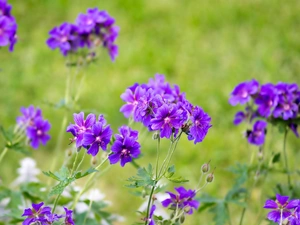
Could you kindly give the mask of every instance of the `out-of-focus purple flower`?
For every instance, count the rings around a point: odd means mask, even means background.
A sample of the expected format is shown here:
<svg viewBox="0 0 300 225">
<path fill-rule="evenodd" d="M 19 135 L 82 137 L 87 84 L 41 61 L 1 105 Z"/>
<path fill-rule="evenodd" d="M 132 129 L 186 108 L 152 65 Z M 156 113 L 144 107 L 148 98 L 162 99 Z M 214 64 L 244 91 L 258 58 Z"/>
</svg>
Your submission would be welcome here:
<svg viewBox="0 0 300 225">
<path fill-rule="evenodd" d="M 17 26 L 14 19 L 12 17 L 0 16 L 0 46 L 4 46 L 11 45 L 10 49 L 12 52 L 13 48 L 14 43 L 15 45 L 16 39 L 16 34 Z"/>
<path fill-rule="evenodd" d="M 73 116 L 75 123 L 76 124 L 70 124 L 67 128 L 66 132 L 70 132 L 72 133 L 74 137 L 73 141 L 76 141 L 76 147 L 78 148 L 82 147 L 82 143 L 84 134 L 86 132 L 91 131 L 91 127 L 95 124 L 96 120 L 96 116 L 93 114 L 89 114 L 85 120 L 83 111 L 78 114 L 74 113 Z"/>
<path fill-rule="evenodd" d="M 138 136 L 138 132 L 133 130 L 130 128 L 126 126 L 122 126 L 119 130 L 120 134 L 115 135 L 116 139 L 111 148 L 111 149 L 113 153 L 109 156 L 109 160 L 111 164 L 116 164 L 119 160 L 121 165 L 123 168 L 125 164 L 132 161 L 132 158 L 137 158 L 140 154 L 140 147 L 141 147 L 137 140 Z"/>
<path fill-rule="evenodd" d="M 88 149 L 87 153 L 93 155 L 91 156 L 96 156 L 99 151 L 99 148 L 103 149 L 101 150 L 106 150 L 107 148 L 108 143 L 109 143 L 113 133 L 109 125 L 105 126 L 106 125 L 100 122 L 96 122 L 92 127 L 92 130 L 84 133 L 83 140 L 82 142 L 83 146 L 90 146 Z"/>
<path fill-rule="evenodd" d="M 298 88 L 298 84 L 292 84 L 282 83 L 277 84 L 276 87 L 278 94 L 278 103 L 273 112 L 273 116 L 276 118 L 281 117 L 285 120 L 289 120 L 288 119 L 297 117 L 298 111 L 298 106 L 296 102 Z"/>
<path fill-rule="evenodd" d="M 190 128 L 189 136 L 189 140 L 194 140 L 194 144 L 196 144 L 198 142 L 202 142 L 204 139 L 210 127 L 212 127 L 211 123 L 210 125 L 211 119 L 211 118 L 208 114 L 203 111 L 203 109 L 198 106 L 196 106 L 192 112 L 191 118 L 192 124 Z"/>
<path fill-rule="evenodd" d="M 75 25 L 68 23 L 64 23 L 57 27 L 54 27 L 49 33 L 50 37 L 47 41 L 47 45 L 53 50 L 54 49 L 59 48 L 62 54 L 65 56 L 70 52 L 72 51 L 76 51 L 76 50 L 78 46 L 78 41 L 76 40 L 77 36 L 77 28 Z"/>
<path fill-rule="evenodd" d="M 298 128 L 298 124 L 295 124 L 293 123 L 289 125 L 289 127 L 296 136 L 297 137 L 299 138 L 299 134 L 297 128 Z"/>
<path fill-rule="evenodd" d="M 183 110 L 176 108 L 178 107 L 174 104 L 171 105 L 165 104 L 158 108 L 154 118 L 152 119 L 151 120 L 151 128 L 154 130 L 160 130 L 160 137 L 163 138 L 163 137 L 170 138 L 174 129 L 178 129 L 182 126 L 185 121 L 182 121 L 181 115 L 183 112 Z"/>
<path fill-rule="evenodd" d="M 152 205 L 151 209 L 150 210 L 149 217 L 144 220 L 147 220 L 149 222 L 148 225 L 155 225 L 155 222 L 153 218 L 154 212 L 156 209 L 156 205 Z"/>
<path fill-rule="evenodd" d="M 278 100 L 278 95 L 277 90 L 273 84 L 269 83 L 268 84 L 262 85 L 259 94 L 255 100 L 255 102 L 258 106 L 258 111 L 261 116 L 266 117 L 270 116 L 272 110 L 277 106 Z"/>
<path fill-rule="evenodd" d="M 253 95 L 257 93 L 259 87 L 259 83 L 254 79 L 253 80 L 244 82 L 235 87 L 236 88 L 232 91 L 231 96 L 229 100 L 229 103 L 234 106 L 238 104 L 238 103 L 243 104 L 244 104 L 250 101 L 251 95 Z"/>
<path fill-rule="evenodd" d="M 65 218 L 65 224 L 68 225 L 75 225 L 74 221 L 73 220 L 72 215 L 73 211 L 68 209 L 69 208 L 64 207 L 65 213 L 66 213 Z"/>
<path fill-rule="evenodd" d="M 276 223 L 283 223 L 281 222 L 290 216 L 291 216 L 291 209 L 295 209 L 299 204 L 299 200 L 294 200 L 288 201 L 289 197 L 290 196 L 281 196 L 280 194 L 276 194 L 276 201 L 270 199 L 266 200 L 264 207 L 264 208 L 268 209 L 272 209 L 273 210 L 269 212 L 267 216 L 268 219 Z"/>
<path fill-rule="evenodd" d="M 177 209 L 175 208 L 182 209 L 188 209 L 187 213 L 190 214 L 194 213 L 193 212 L 193 209 L 197 210 L 199 207 L 200 203 L 196 200 L 194 198 L 196 195 L 196 191 L 192 190 L 187 190 L 183 187 L 182 186 L 174 189 L 178 192 L 178 194 L 174 194 L 170 192 L 166 192 L 169 194 L 170 198 L 166 199 L 163 202 L 162 200 L 162 205 L 165 207 L 169 207 L 169 206 L 173 209 Z"/>
<path fill-rule="evenodd" d="M 50 124 L 47 120 L 43 120 L 40 116 L 33 121 L 33 125 L 28 127 L 27 128 L 27 135 L 30 140 L 30 143 L 32 147 L 36 149 L 37 148 L 39 147 L 40 141 L 44 146 L 50 139 L 50 135 L 46 133 L 50 130 L 51 126 Z"/>
<path fill-rule="evenodd" d="M 234 122 L 233 120 L 234 125 L 238 125 L 244 121 L 245 119 L 246 121 L 247 115 L 242 111 L 240 111 L 235 114 Z"/>
<path fill-rule="evenodd" d="M 23 214 L 22 217 L 26 216 L 27 217 L 23 222 L 22 224 L 25 225 L 29 225 L 36 222 L 39 222 L 43 224 L 47 224 L 45 223 L 48 222 L 47 217 L 51 217 L 51 208 L 47 206 L 43 207 L 44 203 L 42 202 L 38 204 L 32 204 L 32 208 L 29 208 L 25 209 Z"/>
<path fill-rule="evenodd" d="M 152 88 L 153 90 L 153 94 L 157 94 L 160 95 L 165 102 L 174 102 L 175 98 L 174 93 L 174 91 L 169 83 L 165 81 L 165 76 L 162 74 L 156 74 L 154 79 L 152 78 L 150 78 L 147 86 L 148 88 Z"/>
<path fill-rule="evenodd" d="M 0 16 L 4 16 L 11 17 L 11 7 L 12 9 L 11 4 L 10 6 L 7 2 L 7 0 L 0 0 Z"/>
<path fill-rule="evenodd" d="M 28 108 L 22 107 L 21 106 L 20 112 L 24 115 L 17 117 L 17 124 L 21 126 L 32 126 L 36 118 L 42 117 L 42 112 L 38 107 L 36 108 L 32 105 L 31 104 Z"/>
<path fill-rule="evenodd" d="M 248 139 L 249 143 L 260 146 L 260 145 L 264 144 L 266 131 L 267 123 L 267 122 L 261 120 L 257 120 L 259 121 L 256 121 L 253 127 L 253 130 L 248 132 Z"/>
<path fill-rule="evenodd" d="M 138 103 L 139 99 L 145 94 L 146 90 L 141 87 L 137 84 L 134 84 L 134 85 L 130 87 L 121 95 L 121 99 L 127 103 L 121 107 L 120 112 L 122 112 L 126 118 L 129 118 L 134 113 Z"/>
</svg>

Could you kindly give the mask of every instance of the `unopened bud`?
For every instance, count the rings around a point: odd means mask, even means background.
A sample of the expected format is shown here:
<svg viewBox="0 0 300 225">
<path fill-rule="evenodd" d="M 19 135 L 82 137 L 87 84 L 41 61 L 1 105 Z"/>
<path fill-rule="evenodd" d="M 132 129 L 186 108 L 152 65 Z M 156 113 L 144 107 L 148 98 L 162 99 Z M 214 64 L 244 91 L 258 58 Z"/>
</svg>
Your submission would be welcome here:
<svg viewBox="0 0 300 225">
<path fill-rule="evenodd" d="M 201 170 L 203 174 L 204 172 L 204 174 L 208 172 L 210 169 L 210 164 L 209 166 L 210 160 L 209 162 L 202 165 Z"/>
<path fill-rule="evenodd" d="M 183 224 L 185 220 L 185 215 L 183 214 L 180 218 L 180 223 Z"/>
<path fill-rule="evenodd" d="M 173 211 L 170 216 L 171 219 L 173 219 L 175 215 L 175 212 Z"/>
<path fill-rule="evenodd" d="M 70 157 L 72 156 L 72 150 L 71 149 L 67 149 L 66 152 L 67 156 Z"/>
<path fill-rule="evenodd" d="M 209 173 L 211 174 L 208 174 L 206 178 L 206 182 L 210 183 L 213 182 L 214 178 L 214 174 L 213 173 Z"/>
<path fill-rule="evenodd" d="M 97 158 L 96 157 L 92 157 L 91 163 L 94 167 L 97 163 Z"/>
<path fill-rule="evenodd" d="M 155 140 L 159 139 L 159 133 L 157 132 L 155 132 L 152 137 L 153 140 Z"/>
<path fill-rule="evenodd" d="M 263 152 L 261 151 L 259 151 L 257 156 L 259 161 L 263 160 Z"/>
</svg>

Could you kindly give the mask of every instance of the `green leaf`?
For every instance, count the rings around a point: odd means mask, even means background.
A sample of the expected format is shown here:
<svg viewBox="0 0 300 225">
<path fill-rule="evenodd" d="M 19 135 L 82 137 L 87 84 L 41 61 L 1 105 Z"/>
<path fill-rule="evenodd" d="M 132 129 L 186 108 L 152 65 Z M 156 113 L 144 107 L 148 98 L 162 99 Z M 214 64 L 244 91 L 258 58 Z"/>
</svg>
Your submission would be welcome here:
<svg viewBox="0 0 300 225">
<path fill-rule="evenodd" d="M 147 169 L 143 168 L 139 168 L 136 176 L 133 176 L 127 179 L 128 182 L 131 182 L 131 184 L 125 186 L 131 188 L 135 188 L 142 187 L 151 186 L 155 185 L 155 181 L 156 180 L 152 179 L 153 175 L 153 169 L 151 164 L 149 164 Z"/>
<path fill-rule="evenodd" d="M 173 165 L 169 167 L 167 171 L 164 175 L 167 179 L 172 177 L 175 173 L 175 166 Z"/>
<path fill-rule="evenodd" d="M 171 166 L 170 166 L 165 174 L 164 173 L 165 178 L 166 178 L 170 181 L 176 183 L 182 183 L 190 181 L 186 179 L 185 179 L 180 176 L 178 176 L 174 177 L 175 171 L 175 166 L 173 165 Z"/>
<path fill-rule="evenodd" d="M 188 182 L 190 181 L 186 179 L 181 177 L 182 176 L 180 176 L 176 177 L 166 178 L 170 181 L 176 183 L 183 183 Z"/>
<path fill-rule="evenodd" d="M 228 222 L 229 215 L 228 217 L 228 212 L 226 208 L 226 204 L 224 202 L 220 202 L 210 211 L 213 212 L 215 214 L 214 219 L 216 225 L 222 225 L 226 224 L 227 220 Z"/>
<path fill-rule="evenodd" d="M 248 169 L 247 165 L 243 164 L 238 164 L 235 166 L 233 166 L 229 168 L 229 172 L 230 171 L 236 175 L 237 175 L 237 177 L 235 181 L 234 187 L 239 187 L 247 181 L 248 177 Z"/>
<path fill-rule="evenodd" d="M 46 187 L 40 183 L 32 182 L 30 183 L 26 183 L 21 185 L 21 190 L 23 194 L 27 197 L 31 199 L 32 202 L 43 201 L 47 196 L 46 192 L 42 191 L 41 190 Z"/>
<path fill-rule="evenodd" d="M 4 127 L 0 125 L 0 130 L 3 136 L 6 140 L 8 142 L 12 142 L 13 140 L 14 135 L 13 130 L 14 129 L 10 128 L 6 130 L 3 128 Z"/>
<path fill-rule="evenodd" d="M 277 153 L 273 156 L 272 163 L 274 164 L 280 161 L 281 155 L 280 151 L 279 153 Z"/>
</svg>

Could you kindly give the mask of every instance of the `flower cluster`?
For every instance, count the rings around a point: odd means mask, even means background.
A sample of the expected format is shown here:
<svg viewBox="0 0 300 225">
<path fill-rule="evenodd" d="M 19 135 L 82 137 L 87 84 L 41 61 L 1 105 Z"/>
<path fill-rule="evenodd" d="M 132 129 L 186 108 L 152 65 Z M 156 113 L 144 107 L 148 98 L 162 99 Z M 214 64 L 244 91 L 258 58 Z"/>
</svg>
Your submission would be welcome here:
<svg viewBox="0 0 300 225">
<path fill-rule="evenodd" d="M 74 211 L 67 209 L 69 208 L 64 207 L 65 213 L 64 215 L 60 215 L 52 213 L 51 211 L 51 207 L 47 206 L 43 206 L 45 202 L 43 202 L 36 204 L 32 203 L 32 208 L 28 208 L 24 210 L 23 217 L 28 217 L 23 221 L 22 225 L 39 224 L 53 224 L 57 221 L 60 221 L 60 224 L 71 225 L 75 225 L 75 224 L 72 217 L 72 212 Z M 61 220 L 62 218 L 63 222 L 59 220 Z"/>
<path fill-rule="evenodd" d="M 294 132 L 297 137 L 299 137 L 296 120 L 299 116 L 300 112 L 299 108 L 300 106 L 300 90 L 297 84 L 293 83 L 292 84 L 280 82 L 275 85 L 270 83 L 260 85 L 255 79 L 241 83 L 235 87 L 231 94 L 229 101 L 230 104 L 234 106 L 238 104 L 246 104 L 245 111 L 241 111 L 237 112 L 233 121 L 235 125 L 237 125 L 244 121 L 252 122 L 256 118 L 262 118 L 254 123 L 253 130 L 247 132 L 248 141 L 252 144 L 257 145 L 263 145 L 267 124 L 264 120 L 271 122 L 281 121 L 285 122 L 290 129 Z"/>
<path fill-rule="evenodd" d="M 75 123 L 68 126 L 66 131 L 72 133 L 74 137 L 70 142 L 76 142 L 76 146 L 79 150 L 82 146 L 87 149 L 87 153 L 93 155 L 91 156 L 96 156 L 100 148 L 105 151 L 106 150 L 112 136 L 112 130 L 104 118 L 103 115 L 99 115 L 98 120 L 96 120 L 96 115 L 90 113 L 84 120 L 84 112 L 77 113 L 79 114 L 74 113 L 73 115 Z"/>
<path fill-rule="evenodd" d="M 47 41 L 47 45 L 52 49 L 59 48 L 62 54 L 66 56 L 70 53 L 76 52 L 80 49 L 88 48 L 89 52 L 89 55 L 94 55 L 97 47 L 100 46 L 106 47 L 113 62 L 118 54 L 118 47 L 115 43 L 120 28 L 114 25 L 115 19 L 109 15 L 106 11 L 101 11 L 96 8 L 93 9 L 88 9 L 86 14 L 79 14 L 75 24 L 67 23 L 66 22 L 57 27 L 53 28 L 49 33 L 50 37 Z"/>
<path fill-rule="evenodd" d="M 135 84 L 127 89 L 121 96 L 121 99 L 127 103 L 122 106 L 120 110 L 127 118 L 132 117 L 135 122 L 140 122 L 151 131 L 156 130 L 160 131 L 160 137 L 170 138 L 172 135 L 176 137 L 180 131 L 181 131 L 187 134 L 189 140 L 193 140 L 195 144 L 203 141 L 211 125 L 211 119 L 209 115 L 203 111 L 201 107 L 192 105 L 185 97 L 185 93 L 181 92 L 177 85 L 171 86 L 165 79 L 164 75 L 156 74 L 155 79 L 150 79 L 148 84 Z"/>
<path fill-rule="evenodd" d="M 165 207 L 170 207 L 170 209 L 175 210 L 180 210 L 180 212 L 176 212 L 177 216 L 183 213 L 191 214 L 193 213 L 193 209 L 197 210 L 199 207 L 200 203 L 196 200 L 193 198 L 197 195 L 195 190 L 187 190 L 183 187 L 182 186 L 174 189 L 178 192 L 178 194 L 170 193 L 172 192 L 167 192 L 169 195 L 171 197 L 162 201 L 162 205 Z"/>
<path fill-rule="evenodd" d="M 22 131 L 26 130 L 26 134 L 30 142 L 31 146 L 35 149 L 39 147 L 40 141 L 44 146 L 50 140 L 50 136 L 47 132 L 49 131 L 51 127 L 50 123 L 46 120 L 44 120 L 42 116 L 42 111 L 38 108 L 33 107 L 32 105 L 27 108 L 21 107 L 20 111 L 24 115 L 17 117 L 18 132 L 19 131 L 23 132 Z"/>
<path fill-rule="evenodd" d="M 15 19 L 11 14 L 11 5 L 8 4 L 6 0 L 0 0 L 0 46 L 5 46 L 9 45 L 9 51 L 13 51 L 15 43 L 17 42 L 17 37 L 16 33 L 17 29 L 17 25 Z"/>
<path fill-rule="evenodd" d="M 264 208 L 269 209 L 271 209 L 267 216 L 268 219 L 276 223 L 281 224 L 300 225 L 300 200 L 298 199 L 293 200 L 289 200 L 289 196 L 281 196 L 280 194 L 276 194 L 276 199 L 275 201 L 270 199 L 265 202 Z"/>
<path fill-rule="evenodd" d="M 140 154 L 140 147 L 141 147 L 137 140 L 138 138 L 138 131 L 133 130 L 129 127 L 127 126 L 123 126 L 119 128 L 119 130 L 120 134 L 115 134 L 116 139 L 111 148 L 111 149 L 113 153 L 109 156 L 109 160 L 111 164 L 116 164 L 119 160 L 121 165 L 123 168 L 125 164 L 132 161 L 132 158 L 137 158 Z"/>
</svg>

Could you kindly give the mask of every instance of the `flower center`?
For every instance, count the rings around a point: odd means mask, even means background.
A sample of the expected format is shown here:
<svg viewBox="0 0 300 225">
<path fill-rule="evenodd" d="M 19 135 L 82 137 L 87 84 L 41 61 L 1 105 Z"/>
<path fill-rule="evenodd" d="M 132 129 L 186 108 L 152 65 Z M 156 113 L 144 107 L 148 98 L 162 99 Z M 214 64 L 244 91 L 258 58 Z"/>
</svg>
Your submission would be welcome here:
<svg viewBox="0 0 300 225">
<path fill-rule="evenodd" d="M 168 117 L 167 116 L 164 120 L 165 125 L 166 124 L 170 123 L 171 119 Z"/>
<path fill-rule="evenodd" d="M 283 109 L 286 111 L 290 110 L 290 105 L 288 104 L 283 104 Z"/>
<path fill-rule="evenodd" d="M 195 120 L 195 124 L 196 126 L 200 125 L 200 121 L 199 120 Z"/>
<path fill-rule="evenodd" d="M 254 132 L 254 136 L 256 136 L 257 137 L 262 135 L 262 131 L 260 130 Z"/>
<path fill-rule="evenodd" d="M 129 156 L 130 152 L 130 151 L 126 149 L 122 149 L 121 154 L 121 156 Z"/>
<path fill-rule="evenodd" d="M 93 21 L 92 19 L 88 19 L 86 24 L 89 25 L 90 25 L 94 22 Z"/>
<path fill-rule="evenodd" d="M 270 100 L 267 102 L 268 106 L 272 106 L 273 105 L 273 101 L 271 100 Z"/>
<path fill-rule="evenodd" d="M 62 42 L 63 43 L 68 41 L 68 37 L 66 36 L 64 36 L 60 38 L 60 42 Z"/>
<path fill-rule="evenodd" d="M 97 142 L 101 142 L 101 137 L 99 136 L 97 137 L 96 137 L 95 141 Z"/>
<path fill-rule="evenodd" d="M 44 133 L 40 130 L 37 130 L 37 135 L 40 136 Z"/>
<path fill-rule="evenodd" d="M 242 90 L 240 95 L 241 95 L 242 98 L 244 98 L 248 97 L 248 92 L 246 90 Z"/>
</svg>

